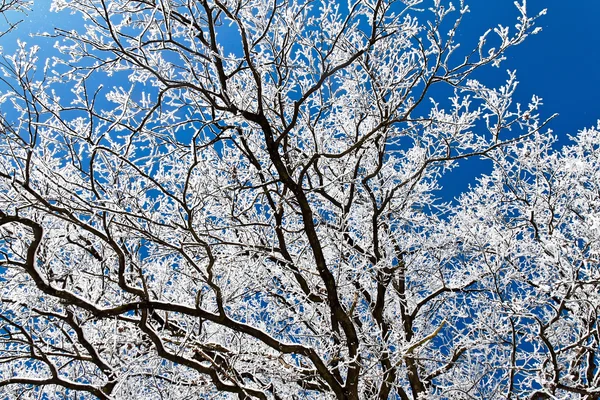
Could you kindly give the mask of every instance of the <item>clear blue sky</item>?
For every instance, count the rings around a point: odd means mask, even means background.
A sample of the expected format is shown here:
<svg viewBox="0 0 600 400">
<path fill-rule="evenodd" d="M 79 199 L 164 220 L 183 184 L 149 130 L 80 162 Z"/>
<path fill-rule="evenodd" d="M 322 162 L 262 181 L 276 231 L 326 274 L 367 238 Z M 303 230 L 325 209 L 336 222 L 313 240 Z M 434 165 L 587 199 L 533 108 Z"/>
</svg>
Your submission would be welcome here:
<svg viewBox="0 0 600 400">
<path fill-rule="evenodd" d="M 561 144 L 568 143 L 567 134 L 575 134 L 578 130 L 595 125 L 600 116 L 600 31 L 597 27 L 600 16 L 600 0 L 528 0 L 529 14 L 535 14 L 545 7 L 548 13 L 537 21 L 543 30 L 540 34 L 530 37 L 522 44 L 506 53 L 507 59 L 499 69 L 488 69 L 477 77 L 488 85 L 504 83 L 507 69 L 516 69 L 519 82 L 516 101 L 526 104 L 534 93 L 544 99 L 542 115 L 560 114 L 549 126 L 559 137 Z M 514 24 L 517 14 L 512 0 L 465 0 L 472 11 L 466 15 L 457 38 L 468 48 L 474 46 L 482 33 L 500 23 L 506 25 Z M 39 43 L 42 47 L 41 57 L 52 54 L 53 40 L 27 38 L 29 32 L 51 31 L 54 24 L 69 28 L 82 24 L 77 16 L 52 14 L 48 12 L 49 1 L 36 1 L 35 11 L 28 16 L 17 31 L 0 39 L 0 45 L 6 50 L 12 49 L 18 36 L 29 43 Z M 456 174 L 452 179 L 451 197 L 464 190 L 474 176 L 460 175 L 468 172 L 462 169 L 457 180 Z M 478 174 L 489 169 L 480 164 L 470 163 L 469 172 Z"/>
<path fill-rule="evenodd" d="M 537 35 L 528 37 L 525 42 L 506 53 L 507 59 L 498 69 L 489 69 L 477 77 L 487 85 L 502 84 L 506 78 L 506 69 L 516 69 L 519 82 L 515 101 L 526 104 L 534 93 L 542 98 L 544 103 L 541 109 L 541 115 L 547 117 L 555 113 L 559 114 L 548 126 L 558 138 L 557 147 L 569 143 L 568 135 L 575 135 L 579 130 L 596 125 L 600 115 L 600 30 L 597 25 L 600 18 L 600 0 L 527 0 L 528 12 L 533 15 L 546 8 L 548 13 L 540 17 L 536 24 L 544 29 Z M 517 12 L 512 0 L 466 0 L 471 10 L 464 20 L 459 40 L 470 44 L 471 49 L 481 33 L 499 23 L 507 25 L 516 18 Z M 475 177 L 490 171 L 491 165 L 475 160 L 461 162 L 459 170 L 441 180 L 444 189 L 440 194 L 445 200 L 449 200 L 463 192 Z"/>
<path fill-rule="evenodd" d="M 600 0 L 528 0 L 528 9 L 532 12 L 547 8 L 548 12 L 538 20 L 538 25 L 544 29 L 539 35 L 529 37 L 522 45 L 508 52 L 507 59 L 501 67 L 502 72 L 506 69 L 517 69 L 520 83 L 517 94 L 524 103 L 533 93 L 545 99 L 543 110 L 550 114 L 557 112 L 560 116 L 552 122 L 551 127 L 560 138 L 565 137 L 567 133 L 574 134 L 580 129 L 594 125 L 600 117 L 600 33 L 598 26 L 600 15 Z M 472 0 L 468 2 L 472 11 L 465 22 L 463 35 L 473 34 L 499 22 L 506 23 L 516 14 L 512 0 Z"/>
</svg>

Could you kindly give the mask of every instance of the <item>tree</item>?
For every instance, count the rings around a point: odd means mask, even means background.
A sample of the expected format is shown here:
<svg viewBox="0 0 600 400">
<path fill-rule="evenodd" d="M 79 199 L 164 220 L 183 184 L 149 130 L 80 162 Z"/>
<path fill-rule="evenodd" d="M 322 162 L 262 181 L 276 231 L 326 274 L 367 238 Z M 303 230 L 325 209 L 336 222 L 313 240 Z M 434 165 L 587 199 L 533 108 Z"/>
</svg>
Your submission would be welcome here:
<svg viewBox="0 0 600 400">
<path fill-rule="evenodd" d="M 86 25 L 54 30 L 61 55 L 42 65 L 34 48 L 21 43 L 16 54 L 4 56 L 0 158 L 1 311 L 0 386 L 7 397 L 169 398 L 506 399 L 600 398 L 598 309 L 599 289 L 600 134 L 594 129 L 583 131 L 572 146 L 556 153 L 536 96 L 526 107 L 512 102 L 516 73 L 500 88 L 487 87 L 472 76 L 477 70 L 500 65 L 506 51 L 538 31 L 524 4 L 516 3 L 520 17 L 512 31 L 501 26 L 483 35 L 472 52 L 461 52 L 455 39 L 466 8 L 434 1 L 427 12 L 416 9 L 420 1 L 357 0 L 341 5 L 303 1 L 155 0 L 54 0 L 53 9 L 78 13 Z M 467 157 L 490 160 L 495 168 L 455 203 L 438 200 L 439 181 Z"/>
<path fill-rule="evenodd" d="M 33 2 L 30 0 L 0 0 L 0 13 L 8 27 L 5 29 L 0 30 L 0 38 L 11 31 L 15 29 L 22 21 L 22 20 L 15 21 L 8 17 L 11 14 L 19 13 L 23 14 L 30 10 Z"/>
</svg>

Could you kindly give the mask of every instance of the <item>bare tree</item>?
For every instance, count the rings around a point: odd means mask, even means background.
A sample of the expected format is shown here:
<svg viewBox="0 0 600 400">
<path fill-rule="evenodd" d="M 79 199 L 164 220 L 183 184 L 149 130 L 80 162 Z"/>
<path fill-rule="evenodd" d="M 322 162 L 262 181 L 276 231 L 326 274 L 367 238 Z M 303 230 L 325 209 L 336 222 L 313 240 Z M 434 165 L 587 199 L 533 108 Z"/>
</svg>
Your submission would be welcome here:
<svg viewBox="0 0 600 400">
<path fill-rule="evenodd" d="M 85 18 L 85 24 L 54 29 L 61 55 L 45 64 L 37 61 L 36 48 L 21 44 L 15 55 L 4 55 L 2 109 L 5 114 L 0 139 L 0 308 L 0 387 L 8 398 L 87 396 L 103 399 L 131 398 L 348 399 L 523 398 L 598 397 L 598 235 L 599 188 L 597 131 L 585 131 L 574 146 L 554 155 L 535 96 L 527 107 L 512 102 L 517 76 L 510 72 L 504 87 L 491 88 L 471 78 L 476 70 L 500 65 L 506 51 L 538 31 L 524 4 L 516 4 L 521 16 L 513 29 L 498 27 L 484 34 L 471 52 L 459 51 L 455 37 L 468 6 L 433 1 L 428 12 L 417 9 L 421 1 L 358 0 L 338 5 L 322 2 L 279 0 L 54 0 L 53 10 L 70 10 Z M 459 160 L 479 156 L 492 161 L 496 168 L 454 206 L 436 199 L 440 176 L 451 173 Z"/>
<path fill-rule="evenodd" d="M 33 1 L 31 0 L 0 0 L 0 14 L 5 23 L 9 27 L 0 30 L 0 38 L 16 28 L 23 20 L 21 19 L 15 21 L 12 15 L 19 14 L 26 14 L 31 8 Z"/>
</svg>

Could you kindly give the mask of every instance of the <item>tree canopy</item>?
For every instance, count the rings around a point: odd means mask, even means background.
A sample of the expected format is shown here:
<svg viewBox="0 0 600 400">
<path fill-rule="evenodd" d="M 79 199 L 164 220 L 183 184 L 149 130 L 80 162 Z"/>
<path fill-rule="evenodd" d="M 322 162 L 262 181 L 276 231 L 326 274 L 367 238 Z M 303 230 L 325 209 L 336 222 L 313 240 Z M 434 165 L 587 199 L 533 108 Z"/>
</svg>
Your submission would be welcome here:
<svg viewBox="0 0 600 400">
<path fill-rule="evenodd" d="M 2 54 L 0 97 L 0 393 L 7 398 L 192 399 L 199 398 L 277 399 L 600 399 L 598 308 L 600 299 L 600 128 L 581 131 L 567 147 L 557 150 L 536 96 L 526 105 L 515 102 L 516 72 L 508 72 L 505 84 L 495 88 L 478 78 L 478 70 L 500 66 L 509 50 L 539 30 L 524 1 L 514 3 L 520 15 L 510 28 L 500 25 L 483 34 L 473 49 L 460 48 L 456 37 L 469 5 L 439 1 L 352 0 L 341 3 L 295 0 L 53 0 L 51 9 L 83 22 L 54 28 L 58 53 L 49 60 L 38 59 L 38 48 L 21 42 L 15 54 Z M 470 157 L 493 167 L 455 200 L 444 198 L 441 179 L 457 176 L 459 162 Z M 28 1 L 3 1 L 0 11 L 11 18 L 31 5 Z"/>
</svg>

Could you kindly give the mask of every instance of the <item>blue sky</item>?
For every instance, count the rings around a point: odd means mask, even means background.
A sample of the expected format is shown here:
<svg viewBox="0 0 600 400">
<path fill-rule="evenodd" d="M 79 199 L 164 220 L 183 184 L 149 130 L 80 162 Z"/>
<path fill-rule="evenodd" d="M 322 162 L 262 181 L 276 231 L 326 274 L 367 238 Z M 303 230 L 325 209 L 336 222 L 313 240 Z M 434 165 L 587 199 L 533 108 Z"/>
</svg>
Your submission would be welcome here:
<svg viewBox="0 0 600 400">
<path fill-rule="evenodd" d="M 560 115 L 551 123 L 551 127 L 560 138 L 566 138 L 566 134 L 574 134 L 580 129 L 594 125 L 600 117 L 600 33 L 597 22 L 600 17 L 600 0 L 528 0 L 528 8 L 532 13 L 547 7 L 548 12 L 538 20 L 538 25 L 544 29 L 540 34 L 530 37 L 521 45 L 508 52 L 507 59 L 501 67 L 501 73 L 506 69 L 516 69 L 520 84 L 517 94 L 524 103 L 532 94 L 536 94 L 544 99 L 543 111 L 550 115 L 556 112 Z M 473 34 L 499 22 L 506 23 L 514 18 L 515 12 L 512 0 L 473 0 L 468 3 L 472 11 L 465 22 L 463 36 Z"/>
<path fill-rule="evenodd" d="M 600 16 L 600 0 L 528 0 L 528 11 L 534 15 L 546 7 L 549 11 L 537 21 L 543 30 L 540 34 L 530 37 L 521 45 L 512 49 L 506 54 L 507 58 L 499 69 L 488 68 L 476 77 L 487 85 L 502 84 L 507 77 L 506 69 L 516 69 L 519 83 L 515 101 L 527 104 L 533 93 L 543 98 L 542 116 L 559 115 L 549 126 L 559 138 L 559 144 L 568 143 L 567 134 L 575 134 L 578 130 L 595 125 L 600 117 L 600 51 L 600 30 L 596 27 Z M 466 15 L 458 35 L 458 40 L 467 48 L 474 46 L 482 33 L 498 24 L 513 25 L 518 14 L 512 0 L 466 0 L 471 12 Z M 38 0 L 34 11 L 25 20 L 18 30 L 0 39 L 0 45 L 6 50 L 13 48 L 17 38 L 42 45 L 41 58 L 53 54 L 52 46 L 54 39 L 28 37 L 29 33 L 51 31 L 53 26 L 72 27 L 80 25 L 78 17 L 64 13 L 60 15 L 48 12 L 49 2 Z M 459 172 L 443 182 L 445 186 L 452 182 L 451 188 L 446 187 L 444 197 L 449 199 L 464 190 L 473 177 L 490 169 L 472 160 L 467 168 L 463 167 Z"/>
<path fill-rule="evenodd" d="M 600 0 L 527 0 L 529 14 L 534 15 L 545 8 L 548 12 L 537 20 L 537 25 L 544 29 L 538 34 L 527 38 L 524 43 L 509 50 L 506 54 L 507 60 L 497 69 L 487 69 L 476 77 L 488 85 L 501 85 L 506 79 L 506 69 L 517 70 L 518 86 L 515 101 L 526 104 L 533 94 L 542 98 L 544 104 L 541 109 L 541 115 L 546 118 L 557 112 L 558 115 L 548 126 L 558 138 L 557 147 L 570 143 L 568 135 L 574 135 L 581 129 L 595 126 L 600 116 L 600 31 L 597 26 L 600 15 Z M 482 32 L 499 24 L 509 25 L 518 16 L 512 0 L 466 0 L 471 11 L 464 19 L 458 40 L 473 47 Z M 464 191 L 474 178 L 491 170 L 491 165 L 475 160 L 469 160 L 461 163 L 459 170 L 442 179 L 443 190 L 439 193 L 443 199 L 450 200 Z"/>
</svg>

